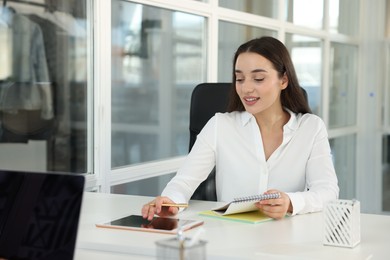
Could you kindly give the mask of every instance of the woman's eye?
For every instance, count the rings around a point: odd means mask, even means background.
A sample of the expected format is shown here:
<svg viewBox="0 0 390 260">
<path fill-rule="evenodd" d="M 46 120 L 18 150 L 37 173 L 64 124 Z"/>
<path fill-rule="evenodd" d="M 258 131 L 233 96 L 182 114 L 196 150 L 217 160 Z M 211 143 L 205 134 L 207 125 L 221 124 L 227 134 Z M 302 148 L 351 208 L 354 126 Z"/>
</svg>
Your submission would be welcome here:
<svg viewBox="0 0 390 260">
<path fill-rule="evenodd" d="M 256 78 L 254 79 L 256 82 L 260 82 L 264 80 L 264 78 Z"/>
<path fill-rule="evenodd" d="M 245 80 L 241 78 L 236 78 L 236 82 L 243 82 Z"/>
</svg>

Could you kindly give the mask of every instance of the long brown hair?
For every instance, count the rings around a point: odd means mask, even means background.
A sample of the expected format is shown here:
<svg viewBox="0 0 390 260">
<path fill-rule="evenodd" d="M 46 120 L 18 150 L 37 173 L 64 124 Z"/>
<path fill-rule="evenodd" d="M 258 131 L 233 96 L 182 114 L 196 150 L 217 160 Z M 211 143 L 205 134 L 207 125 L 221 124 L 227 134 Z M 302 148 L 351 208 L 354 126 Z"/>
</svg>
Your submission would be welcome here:
<svg viewBox="0 0 390 260">
<path fill-rule="evenodd" d="M 264 36 L 266 37 L 257 38 L 249 41 L 239 46 L 234 56 L 233 65 L 233 80 L 229 99 L 228 112 L 237 111 L 245 111 L 245 108 L 236 91 L 235 86 L 236 81 L 235 70 L 235 66 L 238 56 L 243 53 L 248 52 L 256 53 L 266 58 L 272 63 L 275 70 L 277 71 L 280 78 L 286 73 L 288 80 L 288 85 L 281 93 L 281 105 L 295 113 L 312 113 L 303 90 L 300 86 L 296 74 L 289 52 L 282 42 L 272 37 Z"/>
</svg>

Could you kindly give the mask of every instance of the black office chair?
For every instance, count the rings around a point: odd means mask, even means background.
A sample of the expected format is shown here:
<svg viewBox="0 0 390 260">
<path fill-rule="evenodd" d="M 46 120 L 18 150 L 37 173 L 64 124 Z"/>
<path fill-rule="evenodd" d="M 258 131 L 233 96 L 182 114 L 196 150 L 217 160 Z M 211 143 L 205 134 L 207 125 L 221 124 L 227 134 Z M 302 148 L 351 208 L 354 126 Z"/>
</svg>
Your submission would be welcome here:
<svg viewBox="0 0 390 260">
<path fill-rule="evenodd" d="M 194 144 L 197 136 L 208 121 L 212 117 L 218 112 L 226 112 L 228 103 L 230 89 L 232 85 L 231 83 L 203 83 L 196 86 L 192 92 L 190 108 L 190 121 L 189 125 L 190 135 L 189 152 Z M 216 193 L 215 174 L 215 166 L 207 179 L 203 181 L 195 191 L 191 199 L 213 201 L 217 201 Z M 307 92 L 302 88 L 305 98 L 307 99 Z"/>
<path fill-rule="evenodd" d="M 191 150 L 197 136 L 208 121 L 212 117 L 218 112 L 226 112 L 228 102 L 229 90 L 231 86 L 231 83 L 203 83 L 196 86 L 192 92 L 190 110 L 190 126 L 189 124 L 190 136 L 189 151 Z M 195 191 L 191 199 L 215 201 L 217 200 L 216 194 L 215 177 L 215 167 L 206 180 L 202 182 L 198 188 Z"/>
</svg>

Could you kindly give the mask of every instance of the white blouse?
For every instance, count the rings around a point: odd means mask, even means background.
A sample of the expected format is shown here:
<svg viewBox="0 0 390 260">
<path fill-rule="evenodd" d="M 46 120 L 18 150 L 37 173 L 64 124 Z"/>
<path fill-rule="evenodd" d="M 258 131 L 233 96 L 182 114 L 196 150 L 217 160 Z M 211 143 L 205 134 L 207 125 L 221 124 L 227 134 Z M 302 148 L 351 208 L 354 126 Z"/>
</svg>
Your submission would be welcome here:
<svg viewBox="0 0 390 260">
<path fill-rule="evenodd" d="M 162 194 L 177 202 L 187 202 L 200 183 L 207 178 L 212 169 L 216 165 L 216 189 L 218 201 L 228 202 L 237 197 L 261 194 L 270 189 L 276 189 L 287 193 L 290 198 L 293 208 L 293 215 L 323 210 L 325 202 L 338 198 L 339 190 L 337 178 L 333 164 L 325 123 L 317 116 L 312 114 L 298 114 L 288 111 L 291 115 L 289 120 L 283 129 L 283 142 L 266 161 L 260 130 L 253 115 L 247 112 L 217 113 L 206 125 L 198 136 L 194 146 L 175 176 L 167 185 Z"/>
</svg>

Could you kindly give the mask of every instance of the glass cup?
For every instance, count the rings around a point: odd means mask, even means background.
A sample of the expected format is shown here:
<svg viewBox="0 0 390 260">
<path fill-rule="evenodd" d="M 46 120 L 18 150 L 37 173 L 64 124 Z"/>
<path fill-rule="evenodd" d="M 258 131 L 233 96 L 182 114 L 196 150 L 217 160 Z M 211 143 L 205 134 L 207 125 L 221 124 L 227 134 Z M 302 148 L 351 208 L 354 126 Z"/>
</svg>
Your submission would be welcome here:
<svg viewBox="0 0 390 260">
<path fill-rule="evenodd" d="M 206 241 L 202 240 L 198 240 L 198 241 L 190 245 L 189 244 L 190 239 L 188 238 L 181 240 L 177 238 L 173 238 L 171 239 L 156 241 L 157 251 L 156 249 L 157 259 L 160 260 L 206 260 Z"/>
</svg>

